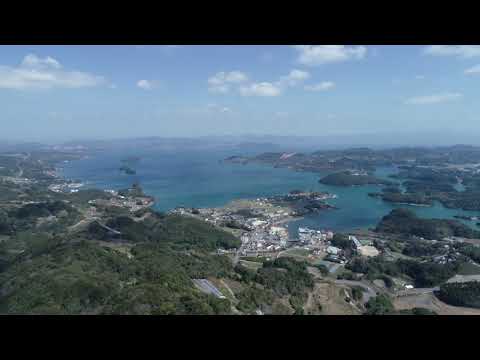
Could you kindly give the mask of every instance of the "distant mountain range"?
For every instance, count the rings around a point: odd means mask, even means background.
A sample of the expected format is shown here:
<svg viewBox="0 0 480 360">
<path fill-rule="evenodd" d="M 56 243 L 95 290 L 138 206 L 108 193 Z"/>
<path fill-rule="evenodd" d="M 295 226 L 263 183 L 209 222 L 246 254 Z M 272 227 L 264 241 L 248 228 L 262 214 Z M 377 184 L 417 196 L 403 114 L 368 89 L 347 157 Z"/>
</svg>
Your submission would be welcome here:
<svg viewBox="0 0 480 360">
<path fill-rule="evenodd" d="M 151 148 L 168 151 L 189 150 L 228 149 L 257 152 L 281 150 L 286 151 L 298 151 L 336 149 L 355 147 L 368 147 L 376 149 L 389 148 L 404 146 L 420 146 L 424 147 L 439 146 L 449 146 L 459 144 L 480 145 L 480 135 L 475 133 L 434 131 L 428 132 L 407 132 L 401 133 L 395 132 L 343 134 L 310 136 L 291 136 L 247 134 L 237 135 L 226 135 L 204 136 L 194 138 L 170 137 L 147 137 L 108 139 L 82 139 L 61 143 L 65 147 L 72 147 L 83 146 L 93 150 L 116 150 L 134 147 Z M 36 142 L 28 142 L 16 144 L 10 141 L 0 141 L 0 151 L 19 151 L 30 148 L 38 149 L 46 146 Z M 50 145 L 60 145 L 59 142 Z"/>
</svg>

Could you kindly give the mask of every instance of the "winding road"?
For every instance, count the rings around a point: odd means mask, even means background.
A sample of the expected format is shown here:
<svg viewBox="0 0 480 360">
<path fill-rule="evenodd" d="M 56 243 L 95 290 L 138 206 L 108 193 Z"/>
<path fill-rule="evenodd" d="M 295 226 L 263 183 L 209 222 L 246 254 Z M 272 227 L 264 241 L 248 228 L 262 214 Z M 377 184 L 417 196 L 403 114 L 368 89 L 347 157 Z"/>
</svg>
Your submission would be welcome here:
<svg viewBox="0 0 480 360">
<path fill-rule="evenodd" d="M 339 285 L 346 285 L 351 287 L 356 286 L 360 287 L 365 290 L 363 293 L 362 301 L 364 304 L 368 302 L 372 297 L 376 297 L 377 295 L 377 291 L 371 286 L 359 281 L 345 280 L 335 280 L 334 284 Z"/>
</svg>

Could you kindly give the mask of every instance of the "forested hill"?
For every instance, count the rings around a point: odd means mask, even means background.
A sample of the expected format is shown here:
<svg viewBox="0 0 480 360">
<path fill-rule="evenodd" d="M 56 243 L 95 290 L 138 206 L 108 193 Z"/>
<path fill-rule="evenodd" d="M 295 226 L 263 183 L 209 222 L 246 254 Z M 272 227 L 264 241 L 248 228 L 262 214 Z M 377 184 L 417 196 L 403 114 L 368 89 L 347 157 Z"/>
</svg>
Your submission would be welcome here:
<svg viewBox="0 0 480 360">
<path fill-rule="evenodd" d="M 3 270 L 0 274 L 0 313 L 39 314 L 217 314 L 231 312 L 228 301 L 205 295 L 194 288 L 191 279 L 212 276 L 226 276 L 234 273 L 231 261 L 225 257 L 210 254 L 218 247 L 229 248 L 239 246 L 239 241 L 231 235 L 195 219 L 161 215 L 152 212 L 147 222 L 137 222 L 127 217 L 114 217 L 108 222 L 125 234 L 121 241 L 110 239 L 108 234 L 98 232 L 91 226 L 84 231 L 76 234 L 24 233 L 13 241 L 2 244 Z M 10 251 L 14 245 L 19 246 L 20 236 L 23 243 L 23 251 L 16 255 Z"/>
<path fill-rule="evenodd" d="M 456 220 L 436 219 L 424 219 L 417 217 L 415 213 L 406 209 L 394 209 L 380 221 L 375 230 L 380 233 L 388 233 L 401 234 L 420 237 L 432 240 L 439 240 L 444 238 L 453 236 L 457 237 L 474 238 L 480 237 L 480 233 L 476 231 Z"/>
</svg>

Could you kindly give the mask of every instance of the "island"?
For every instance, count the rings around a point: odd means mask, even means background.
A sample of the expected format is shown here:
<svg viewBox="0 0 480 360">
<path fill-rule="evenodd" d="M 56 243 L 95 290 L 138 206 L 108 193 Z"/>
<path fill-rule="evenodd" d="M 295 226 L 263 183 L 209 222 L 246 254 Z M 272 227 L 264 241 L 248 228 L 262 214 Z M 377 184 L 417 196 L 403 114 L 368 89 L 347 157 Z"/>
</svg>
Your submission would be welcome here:
<svg viewBox="0 0 480 360">
<path fill-rule="evenodd" d="M 122 166 L 118 169 L 128 175 L 134 175 L 136 174 L 136 170 L 133 169 L 127 166 Z"/>
<path fill-rule="evenodd" d="M 387 191 L 382 193 L 369 193 L 368 196 L 381 198 L 384 201 L 393 203 L 398 204 L 402 204 L 416 206 L 432 206 L 433 202 L 431 199 L 420 193 L 405 193 L 391 192 Z"/>
<path fill-rule="evenodd" d="M 394 184 L 392 181 L 381 179 L 367 173 L 363 172 L 347 171 L 342 171 L 344 172 L 339 172 L 328 175 L 319 180 L 319 182 L 326 185 L 343 186 L 351 186 L 374 185 L 390 185 Z"/>
</svg>

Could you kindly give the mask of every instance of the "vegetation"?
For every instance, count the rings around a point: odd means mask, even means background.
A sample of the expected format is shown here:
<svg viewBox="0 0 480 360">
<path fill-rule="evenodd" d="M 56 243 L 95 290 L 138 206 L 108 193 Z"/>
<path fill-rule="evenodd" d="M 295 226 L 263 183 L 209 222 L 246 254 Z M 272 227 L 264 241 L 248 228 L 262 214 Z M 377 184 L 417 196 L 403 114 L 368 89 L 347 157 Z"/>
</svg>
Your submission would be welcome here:
<svg viewBox="0 0 480 360">
<path fill-rule="evenodd" d="M 127 216 L 114 217 L 107 222 L 107 226 L 120 232 L 122 237 L 129 241 L 138 243 L 148 241 L 159 243 L 169 243 L 177 249 L 199 249 L 212 251 L 219 248 L 228 249 L 235 248 L 240 246 L 240 240 L 228 233 L 220 230 L 205 222 L 189 217 L 174 215 L 163 215 L 152 212 L 151 216 L 140 223 Z M 97 225 L 93 224 L 89 231 L 88 237 L 104 240 L 109 238 L 108 230 L 102 229 Z"/>
<path fill-rule="evenodd" d="M 371 185 L 391 185 L 393 182 L 386 180 L 377 178 L 371 175 L 354 175 L 349 172 L 340 172 L 336 173 L 330 174 L 321 179 L 320 183 L 328 185 L 343 186 Z"/>
<path fill-rule="evenodd" d="M 367 302 L 366 306 L 367 312 L 366 310 L 366 315 L 390 315 L 394 313 L 394 307 L 389 297 L 382 294 L 372 298 Z"/>
<path fill-rule="evenodd" d="M 438 298 L 448 304 L 455 306 L 462 306 L 467 307 L 480 308 L 480 282 L 476 281 L 470 281 L 472 282 L 456 283 L 449 283 L 445 284 L 440 287 L 440 291 L 436 294 Z"/>
<path fill-rule="evenodd" d="M 402 251 L 403 254 L 412 257 L 421 257 L 428 256 L 445 254 L 447 251 L 441 243 L 435 243 L 433 244 L 428 241 L 414 240 L 406 243 L 406 244 Z"/>
<path fill-rule="evenodd" d="M 402 234 L 420 237 L 427 239 L 441 239 L 453 236 L 469 238 L 474 238 L 480 235 L 478 231 L 475 231 L 457 220 L 431 219 L 424 219 L 418 218 L 414 212 L 406 209 L 394 209 L 387 216 L 383 217 L 379 224 L 378 224 L 375 231 L 382 233 L 389 233 Z"/>
<path fill-rule="evenodd" d="M 357 301 L 361 300 L 363 296 L 364 290 L 362 287 L 358 286 L 353 286 L 351 290 L 352 294 L 352 298 L 356 301 Z"/>
<path fill-rule="evenodd" d="M 300 296 L 305 295 L 307 289 L 311 289 L 313 286 L 313 279 L 307 270 L 306 264 L 286 257 L 282 257 L 273 261 L 265 262 L 263 268 L 258 271 L 256 277 L 257 282 L 273 290 L 277 294 L 281 296 L 287 295 Z"/>
<path fill-rule="evenodd" d="M 414 309 L 402 310 L 398 311 L 397 314 L 400 315 L 406 315 L 423 316 L 427 316 L 436 315 L 438 314 L 429 309 L 423 308 L 412 308 Z"/>
<path fill-rule="evenodd" d="M 465 256 L 466 256 L 477 263 L 480 263 L 480 247 L 469 244 L 458 244 L 456 248 L 457 251 Z"/>
<path fill-rule="evenodd" d="M 380 279 L 385 281 L 387 288 L 393 285 L 392 277 L 398 277 L 403 276 L 413 280 L 416 287 L 424 288 L 437 286 L 455 275 L 458 268 L 458 263 L 449 263 L 443 265 L 431 262 L 420 262 L 412 260 L 406 260 L 388 261 L 380 256 L 379 257 L 367 259 L 359 257 L 354 258 L 346 267 L 348 269 L 356 273 L 366 274 L 366 277 L 370 280 Z"/>
<path fill-rule="evenodd" d="M 396 203 L 410 204 L 421 205 L 431 205 L 433 204 L 432 200 L 427 197 L 423 194 L 419 193 L 405 193 L 387 192 L 381 195 L 382 200 L 389 202 Z"/>
<path fill-rule="evenodd" d="M 332 246 L 345 250 L 352 249 L 353 247 L 353 241 L 349 240 L 348 236 L 343 234 L 337 233 L 335 233 L 331 241 Z"/>
</svg>

